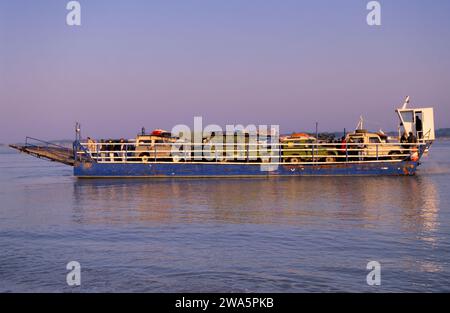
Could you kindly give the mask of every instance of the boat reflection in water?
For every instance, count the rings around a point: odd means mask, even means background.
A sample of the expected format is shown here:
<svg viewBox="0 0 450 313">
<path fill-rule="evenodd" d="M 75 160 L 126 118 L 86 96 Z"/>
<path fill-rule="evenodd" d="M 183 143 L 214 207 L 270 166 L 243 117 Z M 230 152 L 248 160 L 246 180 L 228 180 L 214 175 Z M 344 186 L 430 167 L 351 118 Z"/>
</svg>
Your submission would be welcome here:
<svg viewBox="0 0 450 313">
<path fill-rule="evenodd" d="M 337 177 L 331 178 L 327 177 L 251 179 L 217 179 L 203 180 L 199 179 L 115 180 L 75 180 L 74 185 L 74 207 L 78 210 L 81 223 L 127 223 L 131 222 L 172 224 L 209 223 L 266 224 L 299 226 L 304 225 L 321 225 L 334 224 L 344 226 L 384 229 L 401 229 L 408 232 L 415 232 L 425 241 L 433 243 L 432 233 L 438 228 L 439 196 L 433 180 L 427 177 Z"/>
<path fill-rule="evenodd" d="M 440 238 L 438 217 L 440 199 L 432 177 L 418 176 L 414 177 L 372 177 L 300 178 L 198 180 L 194 179 L 130 180 L 76 180 L 74 184 L 74 205 L 77 222 L 102 229 L 106 223 L 118 232 L 138 234 L 136 242 L 126 244 L 135 246 L 133 251 L 140 248 L 152 264 L 162 258 L 168 258 L 177 264 L 183 257 L 190 264 L 202 264 L 220 271 L 239 264 L 254 264 L 253 272 L 266 266 L 266 274 L 286 271 L 293 276 L 293 280 L 304 279 L 308 271 L 321 275 L 338 275 L 336 279 L 350 282 L 369 260 L 379 260 L 385 268 L 383 277 L 395 286 L 400 286 L 411 277 L 410 270 L 418 275 L 443 274 L 439 256 L 435 259 L 429 257 L 438 245 L 442 245 L 446 238 Z M 279 270 L 269 269 L 269 266 L 280 266 Z M 433 276 L 431 284 L 440 284 Z M 430 277 L 422 277 L 422 281 L 429 282 Z M 228 259 L 228 265 L 218 265 Z M 148 244 L 155 248 L 149 252 Z"/>
</svg>

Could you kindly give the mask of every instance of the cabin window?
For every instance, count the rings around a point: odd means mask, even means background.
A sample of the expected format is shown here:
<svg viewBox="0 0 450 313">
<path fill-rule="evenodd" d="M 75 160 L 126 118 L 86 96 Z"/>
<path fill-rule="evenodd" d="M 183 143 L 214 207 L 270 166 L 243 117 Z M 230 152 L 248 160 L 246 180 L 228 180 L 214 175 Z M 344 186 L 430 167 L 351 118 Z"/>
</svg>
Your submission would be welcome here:
<svg viewBox="0 0 450 313">
<path fill-rule="evenodd" d="M 401 112 L 401 116 L 404 123 L 413 123 L 414 119 L 414 116 L 413 111 L 404 111 L 406 112 Z"/>
<path fill-rule="evenodd" d="M 369 140 L 370 143 L 379 143 L 381 142 L 379 138 L 377 137 L 370 137 Z"/>
</svg>

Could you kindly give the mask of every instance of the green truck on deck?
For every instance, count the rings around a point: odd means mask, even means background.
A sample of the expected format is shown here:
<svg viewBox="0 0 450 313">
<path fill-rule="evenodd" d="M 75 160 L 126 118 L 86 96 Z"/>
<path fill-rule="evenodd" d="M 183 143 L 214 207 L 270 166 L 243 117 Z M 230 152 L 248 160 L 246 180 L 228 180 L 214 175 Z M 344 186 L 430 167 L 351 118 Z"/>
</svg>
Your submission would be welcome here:
<svg viewBox="0 0 450 313">
<path fill-rule="evenodd" d="M 330 146 L 317 145 L 318 142 L 316 138 L 305 134 L 299 135 L 294 135 L 281 139 L 280 141 L 282 145 L 282 156 L 283 162 L 293 163 L 308 162 L 316 161 L 323 162 L 336 162 L 338 153 L 334 146 L 330 145 Z"/>
</svg>

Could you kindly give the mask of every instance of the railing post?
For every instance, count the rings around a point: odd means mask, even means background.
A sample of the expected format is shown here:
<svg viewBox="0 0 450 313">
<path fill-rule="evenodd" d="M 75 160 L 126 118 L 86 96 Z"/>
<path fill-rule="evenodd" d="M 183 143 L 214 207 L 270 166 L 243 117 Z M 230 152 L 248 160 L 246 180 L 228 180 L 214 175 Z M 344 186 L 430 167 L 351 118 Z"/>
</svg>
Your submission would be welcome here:
<svg viewBox="0 0 450 313">
<path fill-rule="evenodd" d="M 312 161 L 314 164 L 315 160 L 315 145 L 313 142 L 312 147 Z"/>
<path fill-rule="evenodd" d="M 378 162 L 379 158 L 379 144 L 376 144 L 376 159 Z"/>
<path fill-rule="evenodd" d="M 348 143 L 347 142 L 345 143 L 346 147 L 346 161 L 348 164 L 349 159 L 348 148 Z"/>
<path fill-rule="evenodd" d="M 251 142 L 247 143 L 246 148 L 246 154 L 247 152 L 246 160 L 247 164 L 249 161 L 249 156 L 250 148 L 249 150 L 250 143 Z"/>
<path fill-rule="evenodd" d="M 278 163 L 283 163 L 282 154 L 282 147 L 281 143 L 277 143 L 278 149 Z"/>
</svg>

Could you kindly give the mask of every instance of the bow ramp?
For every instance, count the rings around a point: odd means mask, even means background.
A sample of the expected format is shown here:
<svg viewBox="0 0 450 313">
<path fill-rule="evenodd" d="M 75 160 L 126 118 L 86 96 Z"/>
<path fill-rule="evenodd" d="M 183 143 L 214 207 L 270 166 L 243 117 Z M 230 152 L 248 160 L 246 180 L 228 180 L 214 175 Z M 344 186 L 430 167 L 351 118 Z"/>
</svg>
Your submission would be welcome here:
<svg viewBox="0 0 450 313">
<path fill-rule="evenodd" d="M 38 158 L 41 158 L 56 162 L 62 163 L 70 166 L 74 166 L 75 162 L 74 157 L 74 153 L 73 149 L 59 145 L 53 143 L 40 140 L 35 138 L 27 137 L 24 145 L 19 145 L 13 144 L 9 145 L 9 147 Z"/>
</svg>

